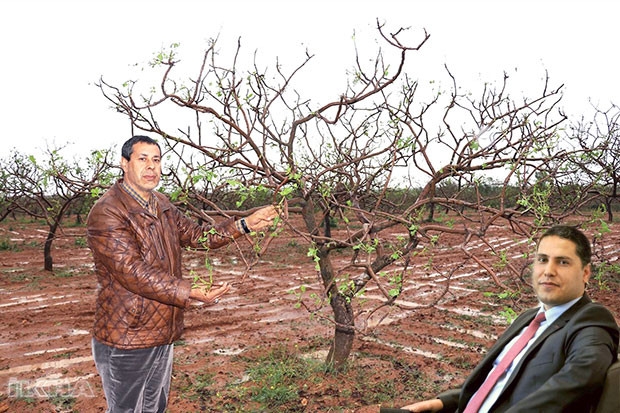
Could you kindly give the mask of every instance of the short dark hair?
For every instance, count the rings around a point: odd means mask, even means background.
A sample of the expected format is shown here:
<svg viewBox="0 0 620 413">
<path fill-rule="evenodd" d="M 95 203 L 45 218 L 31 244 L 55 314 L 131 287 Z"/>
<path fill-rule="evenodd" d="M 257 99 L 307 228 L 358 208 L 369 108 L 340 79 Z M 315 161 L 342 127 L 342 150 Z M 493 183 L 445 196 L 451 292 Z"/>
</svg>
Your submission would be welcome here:
<svg viewBox="0 0 620 413">
<path fill-rule="evenodd" d="M 137 143 L 143 142 L 149 144 L 157 145 L 161 154 L 161 148 L 157 141 L 147 136 L 137 135 L 132 137 L 125 142 L 122 147 L 122 151 L 121 153 L 122 157 L 129 161 L 133 152 L 133 146 Z"/>
<path fill-rule="evenodd" d="M 545 231 L 538 241 L 538 245 L 543 238 L 550 236 L 556 236 L 570 241 L 574 243 L 576 247 L 576 252 L 584 267 L 591 262 L 591 258 L 592 254 L 591 249 L 590 242 L 586 235 L 580 230 L 575 227 L 566 225 L 558 225 L 552 227 Z"/>
</svg>

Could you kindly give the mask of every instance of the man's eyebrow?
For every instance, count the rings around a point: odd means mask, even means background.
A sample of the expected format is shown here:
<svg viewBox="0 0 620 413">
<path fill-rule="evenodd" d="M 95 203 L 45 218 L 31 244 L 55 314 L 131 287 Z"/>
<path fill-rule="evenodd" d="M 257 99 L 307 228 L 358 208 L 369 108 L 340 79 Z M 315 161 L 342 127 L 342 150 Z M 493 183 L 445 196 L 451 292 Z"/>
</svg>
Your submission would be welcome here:
<svg viewBox="0 0 620 413">
<path fill-rule="evenodd" d="M 536 253 L 536 256 L 539 257 L 547 258 L 551 258 L 555 260 L 572 260 L 574 259 L 569 256 L 557 256 L 551 257 L 547 254 L 543 253 Z"/>
</svg>

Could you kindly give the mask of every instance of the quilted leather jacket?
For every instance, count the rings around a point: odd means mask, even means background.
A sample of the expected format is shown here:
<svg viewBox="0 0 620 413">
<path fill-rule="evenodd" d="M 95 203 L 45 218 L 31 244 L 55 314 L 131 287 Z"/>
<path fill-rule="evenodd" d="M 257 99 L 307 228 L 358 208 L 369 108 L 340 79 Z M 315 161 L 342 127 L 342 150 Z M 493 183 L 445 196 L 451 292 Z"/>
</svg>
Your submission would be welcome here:
<svg viewBox="0 0 620 413">
<path fill-rule="evenodd" d="M 89 213 L 87 234 L 89 246 L 93 255 L 98 283 L 98 288 L 93 335 L 100 342 L 120 349 L 134 349 L 169 344 L 180 338 L 183 330 L 183 311 L 189 304 L 191 281 L 182 277 L 181 255 L 183 247 L 207 247 L 213 249 L 226 245 L 241 234 L 236 228 L 233 218 L 215 226 L 215 233 L 204 234 L 213 227 L 199 225 L 185 216 L 162 194 L 156 192 L 159 208 L 159 217 L 150 213 L 116 183 L 98 200 Z"/>
</svg>

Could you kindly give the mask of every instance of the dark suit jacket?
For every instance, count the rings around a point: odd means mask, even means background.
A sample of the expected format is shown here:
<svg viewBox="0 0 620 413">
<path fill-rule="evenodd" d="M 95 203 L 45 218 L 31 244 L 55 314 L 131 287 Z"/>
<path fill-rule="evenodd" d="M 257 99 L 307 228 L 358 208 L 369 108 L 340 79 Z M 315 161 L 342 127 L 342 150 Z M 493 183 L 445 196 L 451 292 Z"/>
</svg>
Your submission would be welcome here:
<svg viewBox="0 0 620 413">
<path fill-rule="evenodd" d="M 609 310 L 599 303 L 594 303 L 585 295 L 547 328 L 528 350 L 513 373 L 492 409 L 493 412 L 523 412 L 532 413 L 575 412 L 584 413 L 589 412 L 593 404 L 598 400 L 607 369 L 617 357 L 619 333 L 614 317 Z M 526 326 L 535 317 L 538 307 L 523 312 L 504 332 L 473 371 L 460 389 L 448 391 L 439 395 L 444 405 L 442 412 L 463 411 L 468 401 L 480 386 L 493 366 L 493 362 L 506 344 Z"/>
</svg>

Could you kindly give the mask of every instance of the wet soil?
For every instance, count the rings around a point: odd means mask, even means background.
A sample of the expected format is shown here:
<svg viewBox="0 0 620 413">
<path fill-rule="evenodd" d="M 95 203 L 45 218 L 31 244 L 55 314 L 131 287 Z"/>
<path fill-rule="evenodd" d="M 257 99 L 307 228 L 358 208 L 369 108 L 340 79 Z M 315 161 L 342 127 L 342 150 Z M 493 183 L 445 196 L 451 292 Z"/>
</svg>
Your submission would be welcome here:
<svg viewBox="0 0 620 413">
<path fill-rule="evenodd" d="M 325 374 L 318 380 L 309 380 L 300 393 L 299 405 L 290 411 L 319 412 L 378 412 L 380 404 L 398 406 L 411 401 L 410 396 L 429 397 L 462 381 L 489 345 L 507 325 L 506 306 L 518 311 L 536 304 L 527 285 L 513 297 L 505 297 L 486 271 L 466 258 L 457 247 L 436 250 L 432 267 L 426 257 L 413 260 L 404 291 L 395 305 L 378 308 L 385 299 L 377 287 L 370 283 L 364 299 L 356 303 L 358 331 L 350 361 L 352 366 L 346 375 Z M 67 228 L 53 244 L 54 272 L 43 271 L 42 247 L 46 234 L 45 226 L 25 222 L 7 221 L 0 224 L 0 354 L 0 411 L 31 412 L 105 412 L 105 401 L 91 353 L 90 341 L 96 286 L 90 252 L 85 245 L 85 229 L 79 226 Z M 210 252 L 215 282 L 231 281 L 235 288 L 214 306 L 194 305 L 186 311 L 186 328 L 183 340 L 175 345 L 175 362 L 169 412 L 227 411 L 225 394 L 227 386 L 248 384 L 248 361 L 279 350 L 325 358 L 333 332 L 328 306 L 318 307 L 313 293 L 321 298 L 321 290 L 314 264 L 306 255 L 307 248 L 286 231 L 273 240 L 257 264 L 244 274 L 244 258 L 251 257 L 251 245 L 247 242 Z M 607 305 L 619 317 L 618 280 L 604 277 L 591 283 L 588 294 Z M 516 267 L 524 266 L 522 256 L 525 246 L 504 228 L 494 228 L 492 241 L 505 249 Z M 612 226 L 612 233 L 605 236 L 601 247 L 609 261 L 617 264 L 620 229 Z M 205 253 L 187 251 L 184 260 L 186 276 L 204 272 Z M 207 372 L 212 382 L 210 392 L 201 396 L 189 395 L 188 384 Z M 482 257 L 489 256 L 488 245 L 473 243 L 468 251 Z M 393 391 L 394 400 L 376 401 L 371 394 Z M 69 407 L 57 399 L 69 395 L 74 399 Z M 308 288 L 300 295 L 294 293 L 302 284 Z M 504 284 L 514 286 L 507 272 Z"/>
</svg>

